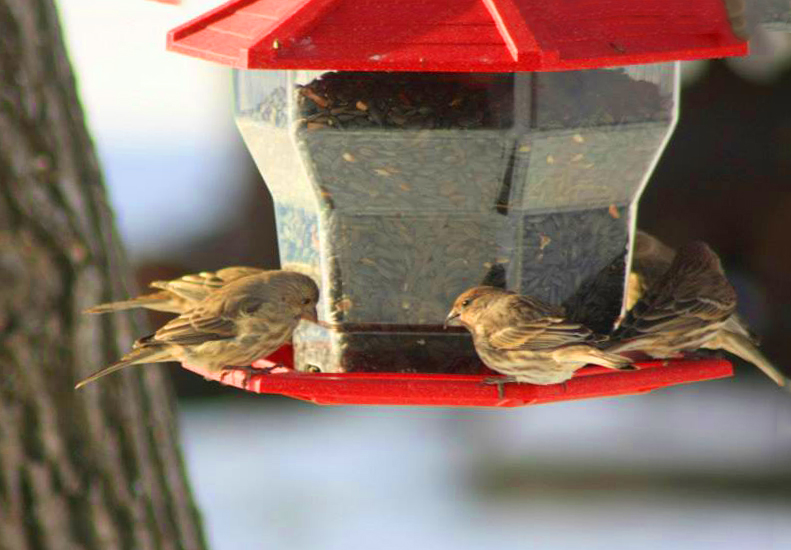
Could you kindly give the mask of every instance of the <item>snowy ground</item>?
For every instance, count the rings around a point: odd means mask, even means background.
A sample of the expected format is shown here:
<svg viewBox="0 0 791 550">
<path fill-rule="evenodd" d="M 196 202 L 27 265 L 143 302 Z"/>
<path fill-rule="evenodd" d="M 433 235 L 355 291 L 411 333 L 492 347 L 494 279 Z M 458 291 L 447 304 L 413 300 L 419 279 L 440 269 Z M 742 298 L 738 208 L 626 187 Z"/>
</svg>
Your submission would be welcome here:
<svg viewBox="0 0 791 550">
<path fill-rule="evenodd" d="M 182 406 L 182 428 L 188 465 L 213 550 L 230 550 L 263 548 L 343 550 L 424 548 L 434 550 L 460 550 L 484 548 L 685 548 L 696 549 L 791 548 L 791 398 L 768 384 L 752 386 L 727 380 L 662 391 L 651 395 L 510 410 L 480 410 L 326 407 L 295 403 L 283 406 L 261 399 L 232 399 Z"/>
</svg>

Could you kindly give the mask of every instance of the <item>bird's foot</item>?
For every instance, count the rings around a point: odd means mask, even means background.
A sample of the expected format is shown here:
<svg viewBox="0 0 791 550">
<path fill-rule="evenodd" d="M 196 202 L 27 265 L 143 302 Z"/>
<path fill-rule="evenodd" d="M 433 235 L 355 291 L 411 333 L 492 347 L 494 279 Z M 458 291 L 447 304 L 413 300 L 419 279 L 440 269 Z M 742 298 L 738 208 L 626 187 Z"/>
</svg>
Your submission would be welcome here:
<svg viewBox="0 0 791 550">
<path fill-rule="evenodd" d="M 487 385 L 496 385 L 498 392 L 498 396 L 501 400 L 505 398 L 504 392 L 504 388 L 505 384 L 512 383 L 516 383 L 516 377 L 512 376 L 502 376 L 500 377 L 490 377 L 483 379 L 482 384 Z"/>
<path fill-rule="evenodd" d="M 227 366 L 222 368 L 219 382 L 224 383 L 225 377 L 235 372 L 244 372 L 244 378 L 242 384 L 243 389 L 248 390 L 250 381 L 253 375 L 264 374 L 268 374 L 277 368 L 282 368 L 282 365 L 278 364 L 269 367 L 259 368 L 248 365 L 246 366 Z"/>
<path fill-rule="evenodd" d="M 639 370 L 639 368 L 632 364 L 628 364 L 630 365 L 625 365 L 617 367 L 617 370 L 622 371 L 635 371 Z"/>
<path fill-rule="evenodd" d="M 280 362 L 276 362 L 265 359 L 259 359 L 252 362 L 252 367 L 257 369 L 262 370 L 270 374 L 282 373 L 289 372 L 293 372 L 294 369 L 285 365 L 284 363 Z"/>
</svg>

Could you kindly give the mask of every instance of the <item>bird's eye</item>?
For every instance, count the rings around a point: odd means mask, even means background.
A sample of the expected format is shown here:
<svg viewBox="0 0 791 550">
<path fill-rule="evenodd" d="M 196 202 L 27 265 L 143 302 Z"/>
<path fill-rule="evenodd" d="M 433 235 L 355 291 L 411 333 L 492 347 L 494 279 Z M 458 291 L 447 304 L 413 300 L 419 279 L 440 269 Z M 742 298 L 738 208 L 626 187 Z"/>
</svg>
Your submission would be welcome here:
<svg viewBox="0 0 791 550">
<path fill-rule="evenodd" d="M 471 302 L 471 300 L 469 299 L 465 299 L 461 304 L 462 307 L 464 307 L 468 306 Z"/>
<path fill-rule="evenodd" d="M 312 301 L 311 298 L 306 298 L 302 300 L 303 305 L 307 305 Z"/>
<path fill-rule="evenodd" d="M 263 304 L 261 301 L 254 299 L 248 299 L 242 306 L 242 311 L 246 314 L 250 315 L 256 312 L 260 309 Z"/>
<path fill-rule="evenodd" d="M 320 367 L 316 365 L 308 365 L 306 369 L 307 372 L 312 373 L 320 373 L 322 372 Z"/>
</svg>

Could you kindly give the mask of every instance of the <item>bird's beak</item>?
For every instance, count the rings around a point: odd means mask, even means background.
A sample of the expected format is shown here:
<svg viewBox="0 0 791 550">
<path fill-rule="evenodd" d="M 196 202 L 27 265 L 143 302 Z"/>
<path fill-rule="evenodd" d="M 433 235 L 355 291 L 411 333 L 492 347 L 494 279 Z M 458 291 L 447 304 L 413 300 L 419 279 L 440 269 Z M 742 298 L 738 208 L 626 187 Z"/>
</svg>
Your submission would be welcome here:
<svg viewBox="0 0 791 550">
<path fill-rule="evenodd" d="M 443 325 L 444 328 L 448 328 L 448 326 L 456 326 L 460 324 L 457 320 L 460 314 L 454 311 L 451 311 L 446 318 Z"/>
<path fill-rule="evenodd" d="M 305 320 L 314 322 L 314 323 L 318 321 L 317 311 L 315 307 L 308 311 L 303 313 L 300 318 Z"/>
</svg>

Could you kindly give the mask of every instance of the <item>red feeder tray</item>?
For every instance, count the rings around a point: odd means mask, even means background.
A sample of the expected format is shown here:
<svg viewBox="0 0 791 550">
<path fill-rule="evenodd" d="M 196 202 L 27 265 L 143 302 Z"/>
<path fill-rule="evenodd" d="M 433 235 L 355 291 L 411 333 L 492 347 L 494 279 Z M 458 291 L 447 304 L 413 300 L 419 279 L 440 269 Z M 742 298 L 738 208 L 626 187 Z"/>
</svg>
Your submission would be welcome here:
<svg viewBox="0 0 791 550">
<path fill-rule="evenodd" d="M 724 378 L 733 375 L 732 365 L 726 359 L 683 360 L 637 362 L 639 370 L 632 372 L 617 372 L 601 367 L 592 366 L 583 368 L 569 382 L 544 386 L 528 384 L 508 384 L 504 386 L 504 397 L 500 398 L 497 387 L 481 383 L 493 374 L 468 375 L 379 373 L 353 373 L 333 374 L 290 372 L 252 375 L 245 388 L 243 372 L 229 373 L 221 382 L 255 393 L 283 395 L 321 405 L 395 405 L 473 407 L 513 407 L 592 398 L 642 394 L 664 387 L 687 383 Z M 281 364 L 291 369 L 293 362 L 293 350 L 289 344 L 256 365 L 262 367 Z M 200 370 L 184 365 L 188 369 L 205 376 Z M 220 381 L 220 376 L 209 376 L 208 378 Z"/>
</svg>

